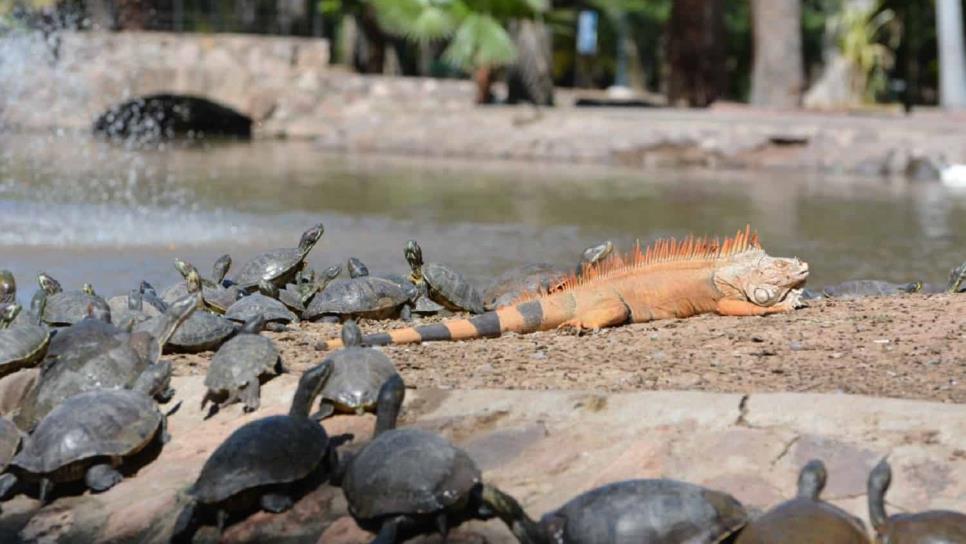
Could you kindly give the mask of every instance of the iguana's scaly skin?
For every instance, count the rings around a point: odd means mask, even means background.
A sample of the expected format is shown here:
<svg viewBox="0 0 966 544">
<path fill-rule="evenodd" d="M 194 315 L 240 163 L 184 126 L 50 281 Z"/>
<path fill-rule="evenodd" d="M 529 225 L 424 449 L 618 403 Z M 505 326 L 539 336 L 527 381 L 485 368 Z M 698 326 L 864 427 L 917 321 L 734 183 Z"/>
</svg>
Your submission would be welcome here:
<svg viewBox="0 0 966 544">
<path fill-rule="evenodd" d="M 639 246 L 627 257 L 614 256 L 585 270 L 581 276 L 571 278 L 556 292 L 467 319 L 455 319 L 436 324 L 394 330 L 364 337 L 365 345 L 407 344 L 426 341 L 459 340 L 498 336 L 508 331 L 524 333 L 563 327 L 584 330 L 663 319 L 688 317 L 704 313 L 737 316 L 762 315 L 790 311 L 801 306 L 801 289 L 808 275 L 808 264 L 796 259 L 769 257 L 759 244 L 757 235 L 747 229 L 722 243 L 709 239 L 660 240 L 643 251 Z M 325 350 L 341 347 L 341 341 L 333 339 L 325 343 Z"/>
</svg>

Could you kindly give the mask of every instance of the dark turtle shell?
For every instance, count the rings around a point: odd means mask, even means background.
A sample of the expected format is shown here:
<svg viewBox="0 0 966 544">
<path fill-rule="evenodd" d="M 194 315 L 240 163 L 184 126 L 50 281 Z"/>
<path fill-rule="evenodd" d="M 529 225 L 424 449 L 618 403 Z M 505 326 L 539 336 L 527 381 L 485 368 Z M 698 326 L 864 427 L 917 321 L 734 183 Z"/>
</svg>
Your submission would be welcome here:
<svg viewBox="0 0 966 544">
<path fill-rule="evenodd" d="M 305 257 L 298 248 L 285 248 L 267 252 L 257 256 L 243 265 L 235 272 L 229 276 L 229 280 L 244 290 L 254 287 L 263 280 L 282 285 L 292 278 L 303 261 Z"/>
<path fill-rule="evenodd" d="M 91 295 L 83 291 L 64 291 L 47 296 L 43 311 L 43 321 L 52 325 L 70 325 L 80 321 L 90 314 L 88 309 L 92 308 L 96 312 L 103 312 L 109 314 L 110 308 L 104 299 L 96 295 Z"/>
<path fill-rule="evenodd" d="M 289 323 L 298 321 L 298 317 L 292 312 L 280 301 L 259 293 L 254 293 L 238 300 L 228 308 L 225 314 L 225 318 L 235 321 L 244 322 L 258 315 L 262 315 L 266 321 Z"/>
<path fill-rule="evenodd" d="M 97 457 L 122 457 L 136 453 L 149 443 L 162 426 L 163 417 L 153 400 L 141 393 L 124 389 L 97 389 L 72 396 L 51 411 L 37 426 L 11 464 L 32 474 L 51 474 L 73 463 Z"/>
<path fill-rule="evenodd" d="M 468 311 L 474 313 L 484 313 L 483 299 L 478 289 L 472 284 L 460 273 L 444 265 L 436 263 L 425 263 L 421 269 L 422 276 L 429 288 L 430 298 L 449 309 L 459 311 Z"/>
<path fill-rule="evenodd" d="M 305 478 L 320 468 L 320 463 L 325 462 L 330 443 L 324 428 L 316 422 L 307 418 L 278 415 L 252 421 L 237 429 L 213 452 L 204 465 L 191 493 L 200 503 L 213 504 L 221 502 L 248 489 L 267 485 L 294 482 Z"/>
<path fill-rule="evenodd" d="M 593 489 L 576 497 L 558 509 L 543 516 L 540 523 L 547 535 L 559 535 L 554 542 L 646 542 L 655 544 L 690 543 L 719 543 L 745 525 L 748 516 L 740 503 L 729 495 L 684 482 L 664 479 L 643 479 L 617 482 Z"/>
<path fill-rule="evenodd" d="M 224 391 L 237 389 L 262 375 L 273 371 L 279 358 L 279 353 L 271 339 L 255 334 L 239 334 L 223 344 L 214 355 L 209 366 L 205 381 L 206 387 L 213 391 Z"/>
<path fill-rule="evenodd" d="M 0 474 L 4 471 L 16 454 L 21 440 L 20 430 L 8 419 L 0 417 Z"/>
<path fill-rule="evenodd" d="M 922 284 L 918 282 L 913 282 L 901 284 L 877 280 L 854 280 L 844 282 L 836 285 L 827 287 L 823 289 L 824 296 L 838 298 L 856 298 L 874 296 L 889 296 L 898 294 L 918 292 L 922 288 Z"/>
<path fill-rule="evenodd" d="M 332 402 L 337 410 L 345 412 L 354 412 L 374 409 L 380 389 L 387 379 L 398 373 L 391 360 L 383 353 L 375 349 L 358 347 L 347 347 L 331 353 L 325 360 L 333 362 L 333 369 L 320 394 L 323 400 Z"/>
<path fill-rule="evenodd" d="M 46 327 L 25 322 L 20 323 L 16 323 L 4 329 L 0 329 L 0 377 L 11 373 L 23 367 L 40 360 L 44 357 L 50 340 L 50 332 Z"/>
<path fill-rule="evenodd" d="M 195 352 L 211 350 L 215 349 L 236 332 L 236 325 L 223 317 L 204 311 L 196 311 L 176 329 L 174 333 L 164 347 L 165 352 Z M 151 331 L 160 317 L 150 319 L 135 326 L 135 331 Z"/>
<path fill-rule="evenodd" d="M 416 289 L 408 290 L 398 284 L 383 278 L 365 276 L 356 278 L 335 280 L 313 298 L 303 315 L 307 319 L 315 319 L 325 315 L 382 317 L 390 315 L 412 299 Z"/>
<path fill-rule="evenodd" d="M 542 263 L 538 263 L 512 269 L 497 277 L 486 291 L 483 298 L 484 306 L 488 311 L 511 304 L 524 295 L 544 293 L 561 281 L 573 273 L 558 266 Z"/>
<path fill-rule="evenodd" d="M 466 501 L 473 489 L 482 482 L 480 470 L 468 455 L 437 434 L 418 429 L 408 428 L 383 432 L 365 446 L 351 462 L 343 481 L 343 489 L 352 515 L 359 520 L 372 520 L 386 516 L 402 514 L 425 514 L 439 511 Z"/>
</svg>

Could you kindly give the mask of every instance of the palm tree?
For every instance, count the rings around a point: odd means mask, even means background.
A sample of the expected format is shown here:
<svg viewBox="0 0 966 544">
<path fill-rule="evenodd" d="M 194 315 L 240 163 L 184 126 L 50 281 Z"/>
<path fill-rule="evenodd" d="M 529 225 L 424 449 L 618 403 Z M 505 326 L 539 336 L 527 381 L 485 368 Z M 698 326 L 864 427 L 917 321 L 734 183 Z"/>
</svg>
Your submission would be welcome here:
<svg viewBox="0 0 966 544">
<path fill-rule="evenodd" d="M 668 99 L 671 104 L 698 107 L 707 106 L 719 97 L 724 87 L 725 67 L 724 0 L 673 0 L 668 27 L 668 63 L 670 70 L 668 86 Z"/>
<path fill-rule="evenodd" d="M 455 67 L 472 73 L 477 85 L 477 103 L 486 103 L 492 100 L 491 89 L 494 69 L 507 65 L 515 61 L 518 53 L 513 39 L 505 27 L 511 20 L 535 18 L 549 7 L 547 0 L 368 0 L 376 9 L 376 15 L 382 28 L 389 33 L 399 35 L 418 43 L 425 43 L 449 38 L 449 43 L 443 54 L 443 59 Z"/>
<path fill-rule="evenodd" d="M 752 77 L 751 104 L 759 106 L 785 108 L 799 107 L 804 86 L 804 77 L 801 20 L 801 0 L 751 0 L 754 49 L 754 63 Z"/>
<path fill-rule="evenodd" d="M 936 0 L 937 34 L 939 44 L 940 78 L 940 101 L 942 106 L 948 108 L 966 108 L 966 57 L 964 53 L 962 5 L 960 0 Z"/>
</svg>

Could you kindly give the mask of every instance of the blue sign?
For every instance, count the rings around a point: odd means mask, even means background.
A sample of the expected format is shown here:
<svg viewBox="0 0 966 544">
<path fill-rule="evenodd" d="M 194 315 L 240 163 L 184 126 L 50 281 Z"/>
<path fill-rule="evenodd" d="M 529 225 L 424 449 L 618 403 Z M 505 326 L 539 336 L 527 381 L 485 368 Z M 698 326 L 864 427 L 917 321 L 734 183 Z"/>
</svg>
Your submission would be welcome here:
<svg viewBox="0 0 966 544">
<path fill-rule="evenodd" d="M 596 11 L 584 10 L 579 13 L 578 20 L 578 29 L 576 43 L 577 52 L 582 55 L 595 55 L 597 52 L 597 36 L 598 14 Z"/>
</svg>

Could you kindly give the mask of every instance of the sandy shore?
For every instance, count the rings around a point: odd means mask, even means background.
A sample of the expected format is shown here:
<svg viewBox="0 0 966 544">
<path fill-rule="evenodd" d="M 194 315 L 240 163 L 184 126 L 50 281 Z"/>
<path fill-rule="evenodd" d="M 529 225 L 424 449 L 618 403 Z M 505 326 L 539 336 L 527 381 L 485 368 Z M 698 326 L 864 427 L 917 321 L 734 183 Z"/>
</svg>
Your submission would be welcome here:
<svg viewBox="0 0 966 544">
<path fill-rule="evenodd" d="M 736 318 L 711 315 L 625 326 L 580 336 L 555 331 L 464 342 L 442 342 L 383 348 L 399 368 L 410 387 L 454 389 L 571 389 L 611 391 L 686 390 L 738 393 L 785 392 L 842 393 L 959 403 L 966 403 L 966 299 L 960 295 L 907 295 L 899 297 L 814 301 L 811 306 L 786 315 Z M 314 348 L 320 341 L 338 336 L 339 325 L 302 322 L 289 332 L 273 334 L 289 367 L 299 372 L 321 361 L 326 355 Z M 204 374 L 211 354 L 172 355 L 179 375 Z M 402 322 L 362 322 L 363 330 L 372 332 L 405 326 Z"/>
</svg>

